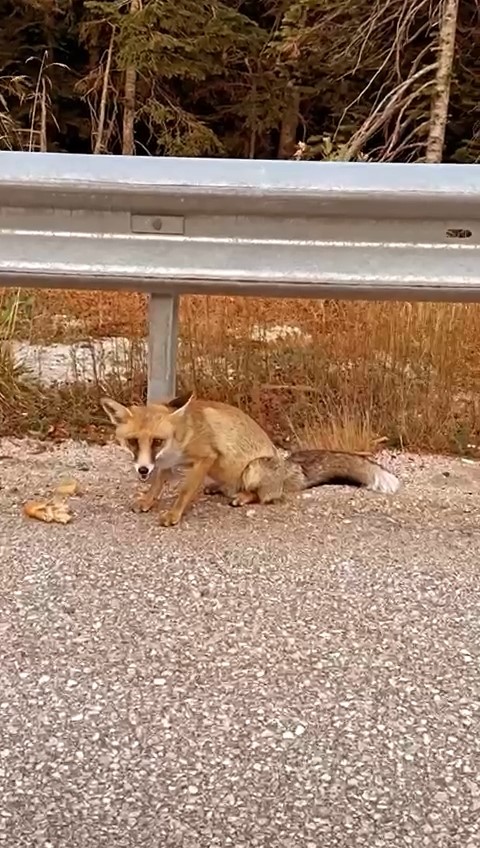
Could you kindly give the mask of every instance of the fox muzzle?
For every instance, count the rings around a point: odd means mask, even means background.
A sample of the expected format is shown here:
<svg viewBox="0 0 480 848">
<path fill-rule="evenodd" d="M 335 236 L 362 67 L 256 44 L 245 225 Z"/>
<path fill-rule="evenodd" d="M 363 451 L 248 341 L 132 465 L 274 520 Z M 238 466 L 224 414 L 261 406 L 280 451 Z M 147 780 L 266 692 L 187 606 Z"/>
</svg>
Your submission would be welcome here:
<svg viewBox="0 0 480 848">
<path fill-rule="evenodd" d="M 136 463 L 136 470 L 138 475 L 142 481 L 146 481 L 148 479 L 154 468 L 154 465 L 152 464 L 147 465 L 143 464 L 140 465 Z"/>
</svg>

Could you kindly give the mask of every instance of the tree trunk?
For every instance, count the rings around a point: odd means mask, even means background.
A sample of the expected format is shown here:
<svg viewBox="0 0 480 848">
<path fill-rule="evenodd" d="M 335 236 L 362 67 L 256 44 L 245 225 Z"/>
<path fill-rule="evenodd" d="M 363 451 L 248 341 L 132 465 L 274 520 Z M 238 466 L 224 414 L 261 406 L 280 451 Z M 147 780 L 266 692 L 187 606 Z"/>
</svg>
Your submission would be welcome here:
<svg viewBox="0 0 480 848">
<path fill-rule="evenodd" d="M 100 154 L 104 148 L 105 126 L 106 113 L 108 93 L 111 69 L 115 31 L 113 26 L 111 34 L 104 73 L 100 103 L 98 123 L 94 148 L 94 154 Z"/>
<path fill-rule="evenodd" d="M 299 90 L 295 87 L 294 83 L 291 81 L 287 83 L 286 89 L 285 106 L 281 126 L 277 157 L 279 159 L 290 159 L 294 154 L 296 147 L 296 134 L 299 120 L 300 98 Z"/>
<path fill-rule="evenodd" d="M 442 10 L 440 14 L 438 45 L 438 54 L 435 81 L 435 86 L 431 104 L 428 139 L 426 149 L 426 162 L 431 163 L 440 163 L 442 159 L 448 114 L 452 69 L 454 57 L 459 0 L 443 0 Z"/>
<path fill-rule="evenodd" d="M 136 106 L 136 93 L 137 71 L 135 67 L 131 66 L 125 70 L 124 95 L 123 118 L 122 151 L 122 155 L 133 155 L 135 152 L 135 138 L 134 133 Z M 140 11 L 142 7 L 142 0 L 131 0 L 130 5 L 129 13 L 134 14 Z"/>
</svg>

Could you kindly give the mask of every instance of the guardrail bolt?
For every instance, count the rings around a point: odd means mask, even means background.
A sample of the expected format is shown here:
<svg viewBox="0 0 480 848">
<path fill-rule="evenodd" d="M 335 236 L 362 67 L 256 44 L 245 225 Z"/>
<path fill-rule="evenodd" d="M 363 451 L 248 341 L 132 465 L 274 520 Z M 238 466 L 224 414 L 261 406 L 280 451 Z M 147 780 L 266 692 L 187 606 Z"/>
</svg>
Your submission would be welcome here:
<svg viewBox="0 0 480 848">
<path fill-rule="evenodd" d="M 161 231 L 162 229 L 163 223 L 161 218 L 154 218 L 152 221 L 152 225 L 153 229 L 157 231 Z"/>
</svg>

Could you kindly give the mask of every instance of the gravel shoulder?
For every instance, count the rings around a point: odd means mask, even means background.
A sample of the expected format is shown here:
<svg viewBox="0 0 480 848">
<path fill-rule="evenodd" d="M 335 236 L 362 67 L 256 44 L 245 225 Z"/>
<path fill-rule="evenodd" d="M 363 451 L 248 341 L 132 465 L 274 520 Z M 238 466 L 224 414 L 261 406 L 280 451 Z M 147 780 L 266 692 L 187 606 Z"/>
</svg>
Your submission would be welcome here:
<svg viewBox="0 0 480 848">
<path fill-rule="evenodd" d="M 427 846 L 473 848 L 480 842 L 480 646 L 480 465 L 451 458 L 385 455 L 385 460 L 404 482 L 397 496 L 384 496 L 357 489 L 323 487 L 280 506 L 232 510 L 221 498 L 202 498 L 177 528 L 162 529 L 152 514 L 136 516 L 129 508 L 137 488 L 129 459 L 118 447 L 67 443 L 54 448 L 25 440 L 1 440 L 0 449 L 0 845 L 51 848 L 135 848 L 140 846 L 326 848 Z M 49 492 L 62 476 L 75 476 L 84 494 L 70 501 L 76 518 L 69 526 L 47 525 L 22 517 L 22 502 Z"/>
</svg>

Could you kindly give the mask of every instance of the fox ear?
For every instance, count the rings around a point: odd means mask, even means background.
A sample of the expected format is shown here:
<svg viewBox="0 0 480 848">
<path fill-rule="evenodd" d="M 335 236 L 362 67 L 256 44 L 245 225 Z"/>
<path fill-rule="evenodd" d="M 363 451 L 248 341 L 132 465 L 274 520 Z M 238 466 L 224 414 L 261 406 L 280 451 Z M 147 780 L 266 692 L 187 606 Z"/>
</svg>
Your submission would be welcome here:
<svg viewBox="0 0 480 848">
<path fill-rule="evenodd" d="M 168 406 L 174 410 L 171 412 L 169 417 L 173 417 L 175 416 L 180 417 L 186 410 L 194 397 L 194 393 L 192 391 L 191 393 L 176 397 L 168 403 Z"/>
<path fill-rule="evenodd" d="M 186 406 L 193 397 L 193 392 L 183 394 L 179 395 L 168 401 L 168 407 L 173 410 L 177 411 L 181 409 Z"/>
<path fill-rule="evenodd" d="M 111 398 L 103 397 L 100 402 L 103 409 L 113 424 L 117 426 L 125 422 L 132 414 L 129 409 Z"/>
</svg>

